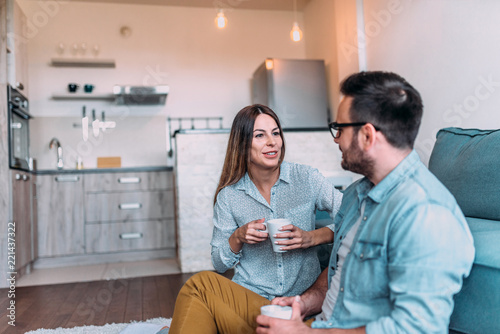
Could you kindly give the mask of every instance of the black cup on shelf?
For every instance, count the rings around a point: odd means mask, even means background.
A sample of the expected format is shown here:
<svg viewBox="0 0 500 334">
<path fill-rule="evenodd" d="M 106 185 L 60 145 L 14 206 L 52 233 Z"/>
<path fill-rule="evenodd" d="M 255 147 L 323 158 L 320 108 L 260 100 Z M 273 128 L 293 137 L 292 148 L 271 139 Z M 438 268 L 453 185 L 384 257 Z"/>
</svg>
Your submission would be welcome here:
<svg viewBox="0 0 500 334">
<path fill-rule="evenodd" d="M 79 86 L 78 84 L 74 83 L 69 83 L 68 86 L 68 91 L 71 93 L 75 93 L 77 90 Z"/>
<path fill-rule="evenodd" d="M 84 92 L 87 93 L 92 93 L 93 89 L 94 89 L 94 85 L 90 84 L 85 84 L 84 87 Z"/>
</svg>

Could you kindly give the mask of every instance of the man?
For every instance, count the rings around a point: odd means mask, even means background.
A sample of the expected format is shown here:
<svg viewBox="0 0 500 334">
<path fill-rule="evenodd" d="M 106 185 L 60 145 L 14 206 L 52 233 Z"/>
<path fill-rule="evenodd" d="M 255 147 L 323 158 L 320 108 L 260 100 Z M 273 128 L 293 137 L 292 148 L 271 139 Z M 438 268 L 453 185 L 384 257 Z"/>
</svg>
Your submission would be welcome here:
<svg viewBox="0 0 500 334">
<path fill-rule="evenodd" d="M 329 268 L 322 273 L 314 285 L 299 297 L 281 297 L 273 300 L 271 304 L 292 305 L 293 313 L 291 320 L 282 320 L 259 315 L 256 320 L 259 325 L 258 333 L 446 333 L 453 307 L 453 295 L 461 289 L 463 277 L 469 274 L 474 256 L 473 240 L 464 217 L 452 195 L 423 165 L 413 147 L 420 123 L 423 109 L 419 93 L 401 77 L 393 73 L 379 72 L 366 72 L 351 75 L 341 85 L 342 100 L 340 104 L 336 122 L 330 124 L 334 139 L 342 152 L 342 167 L 365 176 L 346 189 L 340 210 L 335 219 L 335 231 L 334 244 Z M 303 317 L 316 316 L 311 329 L 303 321 Z"/>
</svg>

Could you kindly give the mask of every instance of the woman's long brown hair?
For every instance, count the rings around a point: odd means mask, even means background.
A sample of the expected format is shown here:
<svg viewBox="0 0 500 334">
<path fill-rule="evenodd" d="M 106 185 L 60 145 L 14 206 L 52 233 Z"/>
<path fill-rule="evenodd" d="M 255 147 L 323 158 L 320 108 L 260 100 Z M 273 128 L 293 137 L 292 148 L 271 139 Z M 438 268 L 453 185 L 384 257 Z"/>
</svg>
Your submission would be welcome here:
<svg viewBox="0 0 500 334">
<path fill-rule="evenodd" d="M 281 149 L 281 154 L 279 160 L 279 165 L 283 161 L 285 154 L 285 144 L 282 130 L 279 119 L 272 109 L 266 106 L 258 104 L 254 104 L 243 108 L 238 112 L 233 121 L 231 129 L 224 163 L 221 175 L 214 198 L 214 206 L 216 202 L 218 193 L 225 187 L 236 183 L 244 176 L 248 169 L 250 157 L 255 119 L 261 114 L 265 114 L 271 116 L 275 121 L 279 129 L 281 139 L 283 143 Z"/>
</svg>

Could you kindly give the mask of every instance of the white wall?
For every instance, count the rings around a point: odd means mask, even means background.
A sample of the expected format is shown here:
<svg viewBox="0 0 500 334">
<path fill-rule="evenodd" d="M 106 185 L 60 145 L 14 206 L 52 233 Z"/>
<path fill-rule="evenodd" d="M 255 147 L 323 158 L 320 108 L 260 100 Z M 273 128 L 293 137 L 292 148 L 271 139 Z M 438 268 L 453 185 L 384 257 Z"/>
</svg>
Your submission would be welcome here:
<svg viewBox="0 0 500 334">
<path fill-rule="evenodd" d="M 358 59 L 356 17 L 356 0 L 312 0 L 306 7 L 304 13 L 305 29 L 304 33 L 308 36 L 305 40 L 307 58 L 324 59 L 326 64 L 328 88 L 332 118 L 335 118 L 337 107 L 340 101 L 339 86 L 339 82 L 348 75 L 358 71 Z"/>
<path fill-rule="evenodd" d="M 336 22 L 333 18 L 335 17 L 335 2 L 328 0 L 317 0 L 309 3 L 304 12 L 304 22 L 305 20 L 304 33 L 309 37 L 305 40 L 306 48 L 306 57 L 312 59 L 324 59 L 326 68 L 327 87 L 329 98 L 329 105 L 332 116 L 333 111 L 338 103 L 338 68 L 336 32 Z"/>
<path fill-rule="evenodd" d="M 52 93 L 63 91 L 69 81 L 96 83 L 96 93 L 108 92 L 115 83 L 139 84 L 154 79 L 151 72 L 159 71 L 158 83 L 170 84 L 171 91 L 165 107 L 145 107 L 126 110 L 103 104 L 87 104 L 87 110 L 93 107 L 106 110 L 108 118 L 115 116 L 223 116 L 227 128 L 238 109 L 251 102 L 249 80 L 253 71 L 265 57 L 292 58 L 322 58 L 326 60 L 331 108 L 334 115 L 338 102 L 338 83 L 346 76 L 358 70 L 358 34 L 366 45 L 368 70 L 389 70 L 401 74 L 421 92 L 425 106 L 424 116 L 416 147 L 424 162 L 428 160 L 438 129 L 448 126 L 494 128 L 500 127 L 500 113 L 496 111 L 500 96 L 500 65 L 497 61 L 497 32 L 500 28 L 495 16 L 500 10 L 500 2 L 493 0 L 474 2 L 463 0 L 364 0 L 366 35 L 356 30 L 356 0 L 311 0 L 298 20 L 304 23 L 304 41 L 298 44 L 290 41 L 288 34 L 293 16 L 291 12 L 232 10 L 228 11 L 229 27 L 221 32 L 214 27 L 215 9 L 174 7 L 52 2 L 58 5 L 50 10 L 42 8 L 39 1 L 20 0 L 30 22 L 39 26 L 29 41 L 31 101 L 34 116 L 80 116 L 82 102 L 55 102 L 49 99 Z M 116 58 L 117 69 L 65 69 L 50 67 L 47 62 L 56 54 L 59 41 L 69 45 L 75 42 L 100 45 L 102 58 Z M 124 25 L 132 27 L 132 36 L 127 39 L 120 37 L 119 28 Z M 138 151 L 143 137 L 157 136 L 145 128 L 137 133 Z M 36 151 L 41 152 L 51 137 L 35 138 L 34 145 L 41 144 Z M 124 158 L 133 165 L 155 162 Z M 120 150 L 121 141 L 108 144 L 111 150 Z M 160 145 L 164 145 L 164 133 L 154 141 Z M 73 130 L 59 129 L 66 137 Z M 43 16 L 49 17 L 45 25 L 41 24 Z M 92 155 L 87 166 L 96 160 Z"/>
<path fill-rule="evenodd" d="M 464 0 L 365 0 L 365 25 L 367 29 L 367 57 L 369 70 L 384 70 L 393 71 L 403 76 L 421 93 L 424 103 L 424 113 L 423 122 L 417 139 L 416 148 L 423 161 L 427 162 L 435 141 L 435 136 L 439 128 L 455 126 L 465 128 L 500 129 L 500 63 L 498 59 L 498 41 L 500 2 L 495 0 L 470 1 Z"/>
<path fill-rule="evenodd" d="M 393 71 L 403 76 L 421 93 L 424 103 L 424 116 L 416 144 L 416 148 L 423 161 L 427 164 L 438 129 L 451 126 L 488 129 L 500 127 L 500 63 L 498 59 L 498 41 L 500 2 L 493 0 L 474 1 L 462 0 L 363 0 L 365 32 L 357 31 L 356 16 L 356 0 L 313 0 L 305 9 L 304 17 L 307 29 L 306 56 L 324 55 L 329 65 L 329 90 L 333 111 L 338 101 L 338 83 L 348 75 L 359 70 L 358 45 L 366 48 L 367 69 Z M 332 71 L 335 61 L 338 69 Z"/>
<path fill-rule="evenodd" d="M 109 121 L 120 118 L 120 122 L 135 122 L 127 118 L 147 116 L 177 117 L 224 116 L 224 127 L 229 127 L 236 112 L 250 102 L 250 79 L 253 72 L 266 57 L 287 58 L 305 58 L 305 47 L 303 42 L 295 43 L 290 40 L 289 34 L 293 21 L 293 13 L 288 11 L 273 11 L 239 10 L 236 6 L 225 11 L 229 21 L 226 29 L 218 30 L 214 23 L 216 8 L 200 8 L 144 5 L 123 5 L 77 2 L 20 0 L 20 4 L 27 16 L 29 25 L 28 36 L 31 111 L 35 117 L 80 117 L 83 103 L 88 111 L 95 107 L 99 115 L 104 110 Z M 67 86 L 70 82 L 95 84 L 95 94 L 111 93 L 114 84 L 166 84 L 170 86 L 170 92 L 165 107 L 136 107 L 132 108 L 116 107 L 107 102 L 55 101 L 51 99 L 52 94 L 65 92 Z M 110 69 L 51 67 L 49 63 L 52 57 L 60 57 L 57 50 L 60 42 L 66 46 L 62 57 L 74 57 L 70 50 L 73 44 L 87 43 L 87 53 L 78 57 L 94 58 L 90 50 L 96 43 L 100 47 L 98 57 L 116 59 L 116 68 Z M 129 156 L 122 157 L 122 161 L 129 161 L 128 166 L 156 164 L 157 160 L 141 159 L 134 160 L 131 154 L 146 147 L 143 138 L 153 136 L 158 145 L 165 145 L 165 133 L 151 132 L 146 126 L 135 131 L 136 146 L 129 147 L 133 152 L 128 154 L 120 140 L 112 140 L 129 134 L 121 132 L 122 126 L 118 124 L 113 137 L 108 137 L 108 156 L 115 151 Z M 75 131 L 62 125 L 43 138 L 35 136 L 47 131 L 34 131 L 31 151 L 42 154 L 52 137 L 64 137 L 73 136 Z M 129 38 L 123 38 L 118 30 L 124 25 L 129 26 L 133 32 Z M 91 155 L 86 166 L 92 167 L 97 156 Z M 42 120 L 33 125 L 46 123 Z M 66 143 L 75 141 L 72 137 Z"/>
<path fill-rule="evenodd" d="M 250 103 L 249 80 L 253 72 L 266 57 L 287 58 L 303 58 L 305 54 L 303 43 L 295 43 L 290 40 L 289 33 L 293 18 L 292 12 L 273 11 L 229 10 L 225 13 L 229 20 L 227 29 L 220 30 L 215 27 L 214 21 L 216 9 L 142 5 L 126 5 L 60 2 L 52 15 L 48 15 L 47 23 L 37 29 L 35 24 L 45 11 L 41 6 L 43 2 L 23 0 L 23 7 L 30 21 L 37 31 L 29 41 L 30 61 L 30 84 L 34 90 L 31 97 L 34 116 L 58 116 L 71 114 L 70 108 L 75 108 L 75 113 L 80 113 L 80 102 L 76 106 L 49 100 L 52 93 L 65 91 L 68 82 L 95 83 L 97 92 L 110 93 L 114 84 L 168 84 L 172 90 L 166 106 L 157 111 L 173 116 L 183 116 L 214 115 L 231 116 L 244 105 Z M 117 68 L 113 69 L 56 68 L 47 65 L 51 58 L 57 56 L 57 45 L 62 42 L 67 46 L 63 56 L 72 57 L 68 49 L 74 43 L 86 43 L 89 48 L 95 44 L 100 46 L 99 57 L 116 59 Z M 122 38 L 118 30 L 125 25 L 129 26 L 133 32 L 129 38 Z M 136 113 L 142 113 L 147 110 L 143 107 Z M 86 57 L 93 57 L 88 50 Z"/>
</svg>

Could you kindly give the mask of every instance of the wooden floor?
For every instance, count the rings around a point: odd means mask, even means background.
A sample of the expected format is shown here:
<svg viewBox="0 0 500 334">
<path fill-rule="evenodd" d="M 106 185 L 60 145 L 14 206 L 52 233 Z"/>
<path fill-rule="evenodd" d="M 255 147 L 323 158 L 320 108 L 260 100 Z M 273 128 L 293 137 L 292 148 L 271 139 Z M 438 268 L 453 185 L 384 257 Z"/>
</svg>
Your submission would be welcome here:
<svg viewBox="0 0 500 334">
<path fill-rule="evenodd" d="M 0 289 L 0 333 L 20 333 L 41 328 L 52 329 L 60 327 L 67 328 L 86 325 L 103 325 L 109 323 L 127 323 L 133 320 L 138 321 L 159 317 L 171 318 L 172 316 L 176 297 L 181 287 L 193 274 L 174 274 L 170 275 L 77 283 L 25 287 L 16 288 L 15 298 L 9 299 L 7 289 Z M 8 324 L 7 309 L 11 300 L 15 300 L 15 328 Z M 233 272 L 227 272 L 224 276 L 231 277 Z"/>
</svg>

